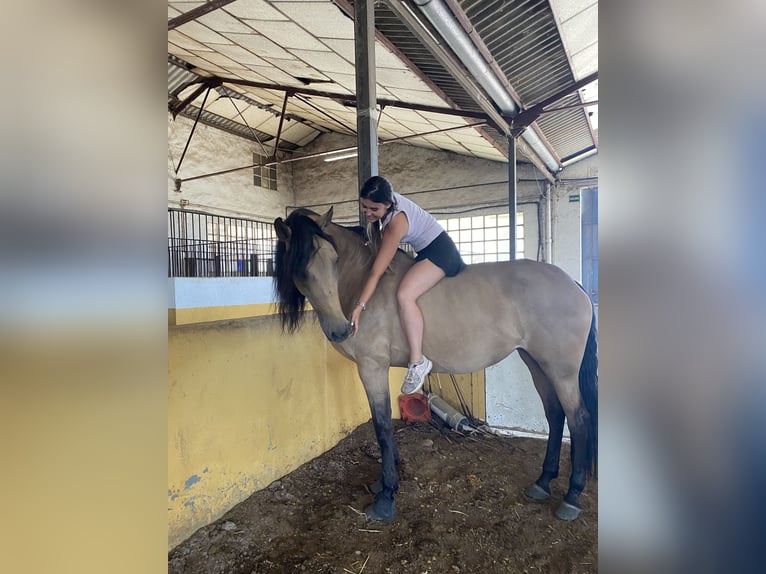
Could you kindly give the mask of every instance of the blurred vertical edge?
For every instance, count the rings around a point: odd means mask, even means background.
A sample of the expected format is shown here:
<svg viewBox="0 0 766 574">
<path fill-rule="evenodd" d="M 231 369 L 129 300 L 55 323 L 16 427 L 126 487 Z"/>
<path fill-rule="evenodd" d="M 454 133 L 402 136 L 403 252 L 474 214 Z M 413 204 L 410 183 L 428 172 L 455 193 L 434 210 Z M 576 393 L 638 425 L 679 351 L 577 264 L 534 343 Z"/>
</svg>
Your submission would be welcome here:
<svg viewBox="0 0 766 574">
<path fill-rule="evenodd" d="M 165 6 L 154 3 L 47 2 L 7 5 L 0 35 L 5 79 L 0 117 L 0 384 L 0 410 L 3 510 L 0 540 L 0 572 L 112 573 L 166 572 L 166 490 L 166 312 L 164 263 L 166 118 L 163 52 L 166 48 Z"/>
<path fill-rule="evenodd" d="M 766 48 L 762 25 L 766 12 L 764 3 L 740 2 L 721 10 L 719 3 L 651 0 L 639 3 L 611 2 L 600 5 L 599 251 L 600 255 L 600 386 L 603 417 L 600 426 L 600 572 L 723 572 L 760 570 L 759 546 L 764 538 L 763 518 L 766 505 L 760 491 L 766 475 L 764 329 L 766 284 L 764 259 L 766 203 L 760 171 L 766 145 L 766 71 L 755 59 Z"/>
</svg>

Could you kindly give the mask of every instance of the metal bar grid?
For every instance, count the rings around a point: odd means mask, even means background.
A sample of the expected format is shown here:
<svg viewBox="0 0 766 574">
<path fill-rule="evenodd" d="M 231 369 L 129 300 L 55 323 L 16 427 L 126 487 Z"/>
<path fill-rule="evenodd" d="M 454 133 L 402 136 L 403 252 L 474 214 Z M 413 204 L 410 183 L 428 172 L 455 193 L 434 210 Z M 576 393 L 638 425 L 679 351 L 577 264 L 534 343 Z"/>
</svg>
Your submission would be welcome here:
<svg viewBox="0 0 766 574">
<path fill-rule="evenodd" d="M 277 239 L 272 224 L 260 221 L 171 208 L 168 211 L 168 277 L 240 277 L 273 276 L 273 264 Z"/>
</svg>

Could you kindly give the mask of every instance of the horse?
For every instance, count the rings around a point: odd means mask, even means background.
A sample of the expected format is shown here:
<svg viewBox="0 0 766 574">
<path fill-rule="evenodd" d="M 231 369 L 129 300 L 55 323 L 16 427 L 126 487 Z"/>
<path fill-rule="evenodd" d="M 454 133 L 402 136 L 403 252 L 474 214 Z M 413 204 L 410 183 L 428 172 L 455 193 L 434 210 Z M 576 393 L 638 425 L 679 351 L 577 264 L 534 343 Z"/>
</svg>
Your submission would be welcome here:
<svg viewBox="0 0 766 574">
<path fill-rule="evenodd" d="M 470 264 L 456 277 L 444 278 L 417 300 L 424 317 L 423 351 L 433 362 L 433 373 L 469 373 L 491 366 L 517 350 L 529 370 L 544 408 L 550 431 L 540 477 L 524 491 L 532 500 L 543 501 L 551 497 L 550 481 L 557 477 L 565 418 L 571 435 L 571 472 L 568 491 L 554 514 L 562 520 L 575 520 L 581 512 L 579 498 L 597 464 L 597 334 L 593 304 L 583 288 L 561 269 L 550 264 L 525 259 L 512 261 Z M 375 483 L 373 503 L 364 510 L 370 519 L 388 522 L 394 518 L 399 454 L 394 440 L 388 376 L 389 366 L 407 367 L 409 356 L 408 344 L 399 320 L 396 297 L 397 286 L 415 259 L 399 249 L 361 315 L 357 334 L 351 338 L 350 316 L 376 256 L 360 229 L 332 223 L 332 206 L 323 216 L 303 207 L 273 222 L 277 237 L 274 285 L 282 330 L 292 334 L 304 320 L 306 300 L 314 308 L 324 335 L 341 354 L 355 362 L 365 390 L 382 459 L 380 478 Z"/>
</svg>

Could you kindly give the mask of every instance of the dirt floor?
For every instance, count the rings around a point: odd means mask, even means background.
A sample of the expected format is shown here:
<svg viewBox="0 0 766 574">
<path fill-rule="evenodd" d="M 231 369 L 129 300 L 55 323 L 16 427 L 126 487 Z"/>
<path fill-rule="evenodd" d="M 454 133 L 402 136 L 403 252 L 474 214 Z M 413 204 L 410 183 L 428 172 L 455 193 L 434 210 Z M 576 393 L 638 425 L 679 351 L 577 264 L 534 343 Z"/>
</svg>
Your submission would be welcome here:
<svg viewBox="0 0 766 574">
<path fill-rule="evenodd" d="M 597 480 L 591 480 L 581 498 L 583 511 L 577 521 L 566 523 L 554 517 L 553 512 L 563 496 L 568 483 L 569 465 L 568 445 L 564 444 L 560 477 L 552 484 L 552 499 L 544 503 L 529 501 L 522 491 L 539 476 L 546 443 L 540 439 L 488 436 L 464 437 L 434 422 L 407 424 L 395 420 L 396 437 L 402 462 L 399 467 L 400 489 L 396 499 L 397 517 L 390 523 L 369 522 L 361 512 L 373 499 L 367 488 L 379 475 L 379 451 L 371 423 L 363 424 L 331 450 L 249 497 L 214 523 L 199 530 L 169 553 L 169 574 L 352 573 L 452 574 L 533 573 L 588 573 L 597 571 Z"/>
</svg>

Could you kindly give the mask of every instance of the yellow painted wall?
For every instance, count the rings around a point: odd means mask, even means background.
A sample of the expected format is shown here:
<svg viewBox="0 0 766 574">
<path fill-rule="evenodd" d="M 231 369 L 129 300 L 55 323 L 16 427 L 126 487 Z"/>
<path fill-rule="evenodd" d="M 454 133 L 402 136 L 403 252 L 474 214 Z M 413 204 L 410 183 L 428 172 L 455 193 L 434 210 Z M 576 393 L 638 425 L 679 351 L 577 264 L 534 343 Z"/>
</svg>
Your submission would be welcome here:
<svg viewBox="0 0 766 574">
<path fill-rule="evenodd" d="M 267 315 L 271 315 L 275 313 L 275 304 L 271 303 L 256 303 L 258 304 L 240 305 L 233 305 L 206 307 L 183 308 L 179 309 L 171 308 L 168 309 L 168 325 L 171 326 L 193 324 L 206 322 L 246 318 Z"/>
<path fill-rule="evenodd" d="M 471 413 L 479 419 L 485 420 L 486 416 L 485 372 L 483 370 L 468 374 L 455 375 L 457 385 Z M 431 374 L 425 386 L 425 392 L 432 392 L 438 395 L 455 408 L 462 412 L 459 398 L 449 374 Z M 405 372 L 403 368 L 401 378 Z M 398 388 L 393 391 L 398 393 Z M 430 382 L 430 390 L 428 386 Z"/>
<path fill-rule="evenodd" d="M 282 334 L 277 316 L 261 316 L 252 318 L 168 327 L 169 386 L 168 399 L 168 542 L 170 549 L 200 528 L 212 522 L 253 493 L 331 448 L 357 426 L 370 418 L 368 403 L 354 363 L 344 358 L 327 342 L 316 321 L 310 320 L 294 335 Z M 484 416 L 483 373 L 458 376 L 462 392 L 477 416 Z M 392 368 L 389 375 L 393 417 L 399 418 L 398 395 L 405 369 Z M 441 375 L 442 393 L 434 381 L 434 390 L 454 405 L 459 407 L 450 377 Z"/>
</svg>

